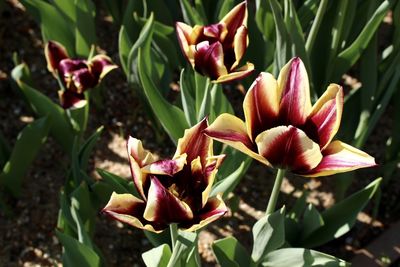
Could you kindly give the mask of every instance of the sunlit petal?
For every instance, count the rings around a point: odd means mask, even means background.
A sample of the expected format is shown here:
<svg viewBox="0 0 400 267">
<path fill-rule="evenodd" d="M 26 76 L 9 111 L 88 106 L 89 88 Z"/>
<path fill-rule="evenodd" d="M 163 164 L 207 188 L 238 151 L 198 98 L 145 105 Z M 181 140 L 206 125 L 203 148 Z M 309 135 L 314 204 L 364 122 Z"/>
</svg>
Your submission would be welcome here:
<svg viewBox="0 0 400 267">
<path fill-rule="evenodd" d="M 244 78 L 251 74 L 254 70 L 254 66 L 253 64 L 248 62 L 248 63 L 240 68 L 235 70 L 235 71 L 225 75 L 220 76 L 217 80 L 213 81 L 215 83 L 222 83 L 229 82 L 235 80 Z"/>
<path fill-rule="evenodd" d="M 105 208 L 102 211 L 113 218 L 121 222 L 126 223 L 133 226 L 138 228 L 143 229 L 154 232 L 161 232 L 167 225 L 155 224 L 151 224 L 143 218 L 143 212 L 145 208 L 145 202 L 141 200 L 130 194 L 118 194 L 113 192 L 109 201 Z"/>
<path fill-rule="evenodd" d="M 322 150 L 330 143 L 332 139 L 338 131 L 340 125 L 343 107 L 343 91 L 340 85 L 335 84 L 331 84 L 325 92 L 314 105 L 306 123 L 306 128 L 311 134 L 312 132 L 316 141 L 317 139 Z"/>
<path fill-rule="evenodd" d="M 317 166 L 320 162 L 322 158 L 322 155 L 318 144 L 314 142 L 301 130 L 292 126 L 280 126 L 264 131 L 257 136 L 256 141 L 259 153 L 269 161 L 274 167 L 287 168 L 295 172 L 298 171 L 307 171 Z"/>
<path fill-rule="evenodd" d="M 243 24 L 237 31 L 234 37 L 234 43 L 233 48 L 234 46 L 235 61 L 232 65 L 230 71 L 232 71 L 237 67 L 245 52 L 247 48 L 248 44 L 248 33 L 247 29 Z"/>
<path fill-rule="evenodd" d="M 288 125 L 299 126 L 304 124 L 311 110 L 311 106 L 309 82 L 307 72 L 303 63 L 299 57 L 294 58 L 282 68 L 278 78 L 278 96 L 280 99 L 280 106 L 279 115 L 282 125 Z"/>
<path fill-rule="evenodd" d="M 244 1 L 234 7 L 231 11 L 224 16 L 220 22 L 221 23 L 225 23 L 228 31 L 228 34 L 227 39 L 232 39 L 233 41 L 233 36 L 234 36 L 238 28 L 243 25 L 247 27 L 247 15 L 248 17 L 247 9 L 247 5 L 246 1 Z"/>
<path fill-rule="evenodd" d="M 247 130 L 251 139 L 254 140 L 257 135 L 266 129 L 274 127 L 277 121 L 279 108 L 279 102 L 277 92 L 277 82 L 271 74 L 262 72 L 253 83 L 247 93 L 243 103 L 243 107 Z"/>
<path fill-rule="evenodd" d="M 217 118 L 205 131 L 206 134 L 214 139 L 231 146 L 240 151 L 261 162 L 266 165 L 270 165 L 267 160 L 255 152 L 256 148 L 250 139 L 247 133 L 245 123 L 240 119 L 230 114 L 224 113 L 217 117 Z"/>
<path fill-rule="evenodd" d="M 190 207 L 183 201 L 182 201 L 161 184 L 157 177 L 151 176 L 151 182 L 150 187 L 148 191 L 148 197 L 145 210 L 143 216 L 146 220 L 151 221 L 162 223 L 174 223 L 178 222 L 191 220 L 193 217 L 193 213 Z"/>
<path fill-rule="evenodd" d="M 90 70 L 92 74 L 96 77 L 98 83 L 111 71 L 117 68 L 118 68 L 118 66 L 114 64 L 110 58 L 108 56 L 104 55 L 97 55 L 91 59 L 89 63 Z"/>
<path fill-rule="evenodd" d="M 171 160 L 171 159 L 160 160 L 150 164 L 144 166 L 141 170 L 145 173 L 151 174 L 166 175 L 171 176 L 180 171 L 181 171 L 186 163 L 186 159 L 187 155 L 186 154 L 182 154 L 177 157 Z"/>
<path fill-rule="evenodd" d="M 361 168 L 376 166 L 375 159 L 366 153 L 356 148 L 344 143 L 340 141 L 332 141 L 323 151 L 323 158 L 319 165 L 310 171 L 301 175 L 306 176 L 313 177 L 333 175 L 331 174 L 346 172 Z"/>
<path fill-rule="evenodd" d="M 183 137 L 178 140 L 177 149 L 174 158 L 175 158 L 182 154 L 187 153 L 187 159 L 188 165 L 194 159 L 198 157 L 202 158 L 202 164 L 205 165 L 205 161 L 207 157 L 212 155 L 212 139 L 205 135 L 204 135 L 203 131 L 207 128 L 208 124 L 207 119 L 205 118 L 194 126 L 189 129 L 186 129 Z"/>
<path fill-rule="evenodd" d="M 209 199 L 205 206 L 203 208 L 197 216 L 186 226 L 185 225 L 185 224 L 180 225 L 181 228 L 186 231 L 195 231 L 216 220 L 223 216 L 227 211 L 227 208 L 225 204 L 220 195 L 217 196 Z"/>
<path fill-rule="evenodd" d="M 209 41 L 204 41 L 196 45 L 196 51 L 194 56 L 195 62 L 195 69 L 202 74 L 209 77 L 214 80 L 218 79 L 218 77 L 224 75 L 228 74 L 227 70 L 224 64 L 224 54 L 222 45 L 219 41 L 212 44 L 209 43 Z"/>
</svg>

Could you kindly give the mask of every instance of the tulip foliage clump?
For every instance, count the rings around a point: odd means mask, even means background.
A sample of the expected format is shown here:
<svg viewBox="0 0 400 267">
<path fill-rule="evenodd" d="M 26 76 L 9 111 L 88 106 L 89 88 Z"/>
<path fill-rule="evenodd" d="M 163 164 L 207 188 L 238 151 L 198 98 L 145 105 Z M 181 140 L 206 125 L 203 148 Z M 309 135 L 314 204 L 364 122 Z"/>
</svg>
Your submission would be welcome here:
<svg viewBox="0 0 400 267">
<path fill-rule="evenodd" d="M 60 195 L 60 207 L 56 234 L 63 248 L 63 263 L 67 266 L 106 266 L 107 262 L 92 238 L 97 220 L 116 220 L 137 231 L 143 231 L 154 247 L 141 255 L 145 266 L 202 266 L 199 251 L 199 232 L 215 224 L 228 221 L 233 192 L 252 165 L 260 163 L 265 171 L 261 177 L 255 177 L 254 184 L 263 179 L 273 179 L 273 188 L 263 188 L 269 195 L 269 199 L 258 199 L 265 204 L 264 215 L 251 227 L 252 247 L 246 247 L 232 235 L 212 242 L 211 246 L 216 262 L 221 266 L 348 266 L 347 262 L 334 256 L 319 252 L 317 247 L 346 234 L 356 222 L 357 215 L 375 195 L 382 181 L 388 181 L 400 160 L 400 128 L 395 126 L 386 149 L 386 158 L 378 166 L 373 156 L 365 152 L 364 146 L 390 101 L 399 101 L 400 61 L 400 3 L 396 1 L 295 1 L 291 0 L 225 1 L 186 0 L 166 1 L 126 1 L 104 0 L 103 6 L 115 27 L 119 28 L 118 51 L 112 59 L 97 48 L 105 46 L 97 41 L 95 16 L 98 8 L 91 0 L 69 1 L 45 1 L 19 0 L 40 24 L 44 45 L 44 56 L 50 73 L 56 80 L 59 102 L 51 100 L 35 84 L 27 64 L 18 62 L 12 72 L 15 87 L 38 118 L 23 130 L 12 150 L 0 133 L 0 185 L 17 197 L 20 193 L 21 179 L 29 165 L 48 136 L 52 136 L 71 160 Z M 102 125 L 93 133 L 87 133 L 91 102 L 99 109 L 108 103 L 97 94 L 102 90 L 116 90 L 104 86 L 103 82 L 112 70 L 124 73 L 128 85 L 141 104 L 131 109 L 142 109 L 147 116 L 155 137 L 152 141 L 162 148 L 169 138 L 176 147 L 176 154 L 164 159 L 144 148 L 141 140 L 127 134 L 127 164 L 131 171 L 131 177 L 124 178 L 98 168 L 101 179 L 96 179 L 87 173 L 89 159 L 103 129 Z M 337 203 L 322 211 L 306 201 L 306 189 L 295 205 L 281 202 L 279 196 L 284 177 L 290 180 L 295 175 L 310 179 L 332 180 L 336 187 Z M 383 175 L 349 196 L 347 191 L 352 179 L 363 179 L 354 170 L 371 167 Z M 390 9 L 393 14 L 393 32 L 389 45 L 383 49 L 378 44 L 378 29 Z M 360 87 L 348 87 L 342 79 L 351 70 L 359 73 Z M 169 89 L 171 84 L 179 84 L 173 98 Z M 240 88 L 243 93 L 238 101 L 236 88 Z M 268 174 L 275 170 L 276 176 Z"/>
</svg>

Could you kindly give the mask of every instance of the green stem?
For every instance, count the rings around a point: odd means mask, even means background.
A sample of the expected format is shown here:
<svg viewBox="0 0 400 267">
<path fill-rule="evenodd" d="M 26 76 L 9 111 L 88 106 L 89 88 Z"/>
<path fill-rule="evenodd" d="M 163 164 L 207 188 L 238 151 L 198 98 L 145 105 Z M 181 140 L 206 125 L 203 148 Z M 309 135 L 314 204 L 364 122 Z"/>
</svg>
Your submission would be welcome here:
<svg viewBox="0 0 400 267">
<path fill-rule="evenodd" d="M 178 235 L 178 228 L 176 223 L 174 223 L 170 224 L 171 241 L 172 249 L 173 250 L 176 243 L 176 242 Z"/>
<path fill-rule="evenodd" d="M 277 201 L 282 183 L 285 172 L 285 169 L 278 169 L 275 180 L 273 188 L 268 204 L 266 211 L 266 213 L 267 215 L 272 213 L 275 209 Z"/>
</svg>

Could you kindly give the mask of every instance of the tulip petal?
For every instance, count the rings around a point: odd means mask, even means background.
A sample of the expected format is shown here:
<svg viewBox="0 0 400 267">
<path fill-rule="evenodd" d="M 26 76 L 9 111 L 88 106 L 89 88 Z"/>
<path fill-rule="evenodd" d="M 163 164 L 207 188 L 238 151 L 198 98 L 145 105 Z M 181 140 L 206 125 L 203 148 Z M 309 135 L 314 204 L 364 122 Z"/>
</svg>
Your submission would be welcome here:
<svg viewBox="0 0 400 267">
<path fill-rule="evenodd" d="M 84 94 L 80 94 L 69 90 L 59 90 L 58 93 L 61 106 L 65 109 L 69 109 L 82 108 L 87 102 L 85 98 Z"/>
<path fill-rule="evenodd" d="M 147 221 L 143 218 L 143 212 L 145 208 L 145 202 L 141 200 L 130 194 L 118 194 L 113 192 L 109 201 L 105 208 L 102 211 L 113 218 L 121 222 L 126 223 L 133 226 L 138 228 L 143 229 L 154 232 L 160 232 L 168 226 L 164 224 L 157 224 L 151 223 Z"/>
<path fill-rule="evenodd" d="M 217 24 L 213 24 L 206 26 L 204 26 L 203 30 L 203 34 L 208 37 L 214 39 L 216 40 L 214 41 L 218 41 L 222 42 L 222 41 L 225 37 L 227 33 L 226 25 L 221 23 L 215 23 Z"/>
<path fill-rule="evenodd" d="M 340 125 L 343 107 L 343 92 L 341 86 L 335 84 L 331 84 L 325 92 L 313 106 L 310 114 L 306 123 L 306 128 L 308 133 L 311 133 L 313 139 L 318 142 L 322 150 L 330 143 L 332 139 L 338 131 Z"/>
<path fill-rule="evenodd" d="M 162 160 L 157 161 L 148 165 L 144 166 L 141 170 L 145 173 L 156 175 L 156 174 L 161 175 L 166 175 L 171 176 L 180 171 L 181 171 L 186 163 L 186 159 L 187 155 L 186 154 L 182 154 L 178 156 L 178 157 L 171 160 L 170 159 Z"/>
<path fill-rule="evenodd" d="M 110 58 L 108 56 L 104 55 L 97 55 L 91 59 L 89 63 L 90 70 L 91 72 L 97 80 L 97 83 L 101 83 L 100 82 L 108 73 L 114 69 L 118 68 L 118 66 L 114 64 Z"/>
<path fill-rule="evenodd" d="M 230 114 L 224 113 L 217 117 L 217 119 L 205 130 L 205 134 L 206 134 L 214 139 L 233 147 L 266 165 L 270 166 L 269 162 L 263 157 L 255 152 L 255 146 L 249 138 L 246 129 L 245 123 L 240 119 Z"/>
<path fill-rule="evenodd" d="M 193 213 L 190 207 L 183 201 L 177 198 L 174 194 L 169 191 L 174 189 L 167 190 L 158 179 L 156 176 L 150 176 L 151 183 L 148 192 L 148 197 L 145 210 L 143 216 L 146 220 L 159 223 L 165 223 L 167 224 L 191 220 L 193 217 Z"/>
<path fill-rule="evenodd" d="M 185 231 L 191 231 L 189 232 L 195 231 L 216 220 L 223 216 L 227 211 L 227 208 L 225 204 L 220 195 L 215 196 L 217 197 L 210 198 L 204 207 L 199 213 L 192 221 L 191 223 L 186 225 L 184 224 L 180 224 L 179 227 Z"/>
<path fill-rule="evenodd" d="M 237 30 L 241 25 L 247 26 L 247 15 L 248 17 L 247 9 L 247 5 L 246 1 L 244 1 L 234 7 L 231 11 L 224 16 L 220 22 L 221 23 L 225 23 L 228 33 L 224 42 L 231 43 L 233 40 Z"/>
<path fill-rule="evenodd" d="M 220 76 L 228 74 L 227 70 L 224 64 L 224 54 L 222 44 L 219 42 L 214 42 L 213 44 L 209 44 L 209 41 L 204 41 L 196 44 L 196 51 L 194 55 L 195 64 L 194 66 L 196 70 L 203 75 L 210 77 L 212 80 L 216 80 Z"/>
<path fill-rule="evenodd" d="M 145 200 L 146 196 L 144 193 L 144 185 L 147 184 L 147 175 L 142 172 L 141 168 L 152 163 L 156 161 L 156 157 L 149 151 L 144 149 L 141 141 L 130 136 L 129 137 L 127 144 L 128 157 L 130 165 L 131 172 L 132 178 L 133 176 L 133 181 L 138 191 Z"/>
<path fill-rule="evenodd" d="M 220 76 L 217 80 L 211 82 L 218 83 L 222 83 L 229 82 L 235 80 L 244 78 L 251 74 L 254 70 L 254 65 L 251 63 L 247 62 L 246 65 L 245 65 L 240 68 L 235 70 L 235 71 L 225 75 Z"/>
<path fill-rule="evenodd" d="M 46 44 L 45 49 L 45 55 L 47 63 L 47 67 L 50 72 L 54 72 L 58 70 L 58 66 L 61 60 L 68 58 L 68 54 L 65 48 L 59 43 L 54 41 L 50 41 Z"/>
<path fill-rule="evenodd" d="M 300 175 L 311 177 L 327 176 L 332 174 L 346 172 L 362 168 L 376 166 L 375 159 L 366 153 L 356 148 L 337 140 L 329 144 L 323 151 L 323 158 L 319 165 L 310 171 Z"/>
<path fill-rule="evenodd" d="M 277 92 L 277 82 L 271 74 L 262 72 L 253 83 L 246 94 L 243 104 L 243 108 L 245 117 L 247 131 L 251 139 L 254 140 L 256 136 L 266 129 L 275 128 L 278 117 L 279 103 Z"/>
<path fill-rule="evenodd" d="M 191 36 L 193 32 L 193 28 L 190 26 L 186 24 L 181 22 L 177 22 L 175 25 L 177 36 L 178 42 L 179 44 L 183 54 L 187 60 L 191 63 L 192 67 L 194 67 L 194 60 L 193 53 L 190 53 L 190 47 L 193 43 L 191 41 Z"/>
<path fill-rule="evenodd" d="M 281 124 L 286 125 L 300 126 L 304 124 L 311 110 L 311 105 L 309 83 L 308 76 L 304 65 L 300 58 L 296 57 L 287 63 L 282 69 L 278 78 L 278 95 L 280 98 L 280 109 L 279 113 Z"/>
<path fill-rule="evenodd" d="M 75 71 L 72 74 L 72 80 L 74 85 L 74 89 L 70 87 L 70 90 L 76 90 L 77 93 L 82 93 L 87 89 L 95 87 L 97 84 L 97 82 L 95 78 L 91 72 L 87 68 L 83 68 Z"/>
<path fill-rule="evenodd" d="M 214 156 L 207 158 L 207 165 L 205 166 L 204 173 L 204 182 L 206 185 L 206 187 L 202 193 L 202 206 L 203 208 L 206 204 L 214 182 L 218 168 L 225 158 L 226 155 L 217 155 L 219 156 Z M 192 168 L 192 173 L 193 171 L 193 166 Z"/>
<path fill-rule="evenodd" d="M 237 67 L 245 52 L 247 48 L 248 44 L 248 32 L 246 26 L 242 25 L 237 31 L 234 37 L 234 43 L 233 48 L 234 46 L 235 61 L 232 65 L 230 69 L 230 71 L 232 71 Z"/>
<path fill-rule="evenodd" d="M 205 166 L 207 157 L 212 155 L 212 139 L 202 133 L 207 128 L 208 124 L 207 120 L 205 117 L 203 120 L 194 126 L 189 129 L 186 129 L 183 137 L 178 140 L 177 149 L 175 153 L 174 158 L 179 157 L 179 155 L 186 153 L 187 155 L 187 161 L 189 165 L 195 158 L 200 157 L 202 161 L 202 165 Z"/>
<path fill-rule="evenodd" d="M 307 171 L 316 167 L 320 162 L 322 158 L 322 155 L 318 144 L 314 142 L 301 130 L 292 126 L 280 126 L 264 131 L 257 136 L 256 141 L 259 153 L 269 161 L 274 167 L 287 168 L 293 171 Z"/>
</svg>

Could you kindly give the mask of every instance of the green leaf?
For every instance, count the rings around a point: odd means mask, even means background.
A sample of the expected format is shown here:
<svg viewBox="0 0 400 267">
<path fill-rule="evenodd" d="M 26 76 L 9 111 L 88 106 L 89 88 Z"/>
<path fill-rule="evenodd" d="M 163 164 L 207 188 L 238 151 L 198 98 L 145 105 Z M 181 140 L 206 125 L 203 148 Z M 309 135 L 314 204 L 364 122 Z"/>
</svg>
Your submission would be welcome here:
<svg viewBox="0 0 400 267">
<path fill-rule="evenodd" d="M 370 19 L 354 42 L 337 56 L 334 64 L 331 64 L 334 66 L 332 75 L 330 80 L 338 80 L 344 72 L 345 73 L 358 60 L 362 53 L 368 45 L 386 14 L 389 9 L 391 5 L 389 1 L 386 0 L 378 7 Z"/>
<path fill-rule="evenodd" d="M 35 158 L 45 140 L 46 140 L 49 129 L 49 121 L 47 117 L 45 118 L 38 119 L 25 127 L 18 136 L 8 161 L 4 166 L 2 171 L 0 174 L 0 183 L 4 185 L 15 197 L 19 196 L 22 182 L 25 175 L 29 167 Z"/>
<path fill-rule="evenodd" d="M 203 25 L 206 23 L 204 22 L 202 17 L 197 11 L 190 3 L 188 0 L 179 0 L 182 12 L 183 17 L 185 22 L 190 25 Z"/>
<path fill-rule="evenodd" d="M 235 1 L 233 0 L 226 0 L 224 1 L 220 1 L 221 5 L 221 7 L 219 9 L 218 16 L 218 20 L 221 21 L 225 15 L 229 13 L 234 7 Z M 202 17 L 204 17 L 203 15 Z"/>
<path fill-rule="evenodd" d="M 197 241 L 197 235 L 196 233 L 180 231 L 177 240 L 173 249 L 172 254 L 168 263 L 168 266 L 178 267 L 182 267 L 187 266 L 183 263 L 185 263 L 188 255 L 191 251 Z"/>
<path fill-rule="evenodd" d="M 288 61 L 290 57 L 290 46 L 288 32 L 287 32 L 283 16 L 282 15 L 282 10 L 280 4 L 275 0 L 269 0 L 270 4 L 275 23 L 276 41 L 276 47 L 280 49 L 275 50 L 274 69 L 274 75 L 276 76 L 282 68 Z"/>
<path fill-rule="evenodd" d="M 72 57 L 75 53 L 75 48 L 74 44 L 75 38 L 71 25 L 71 21 L 55 7 L 45 1 L 21 0 L 22 4 L 26 7 L 29 12 L 34 13 L 38 15 L 40 19 L 39 23 L 40 23 L 44 41 L 54 40 L 59 42 L 64 45 L 67 50 Z"/>
<path fill-rule="evenodd" d="M 167 267 L 168 263 L 169 260 L 171 256 L 171 252 L 170 248 L 167 244 L 163 244 L 146 252 L 142 254 L 143 261 L 144 261 L 147 267 Z"/>
<path fill-rule="evenodd" d="M 130 186 L 129 181 L 130 180 L 125 179 L 114 174 L 101 169 L 96 169 L 96 170 L 100 176 L 101 176 L 105 183 L 107 183 L 112 190 L 119 194 L 128 193 L 132 194 L 136 197 L 140 198 L 139 194 L 134 187 Z"/>
<path fill-rule="evenodd" d="M 95 17 L 95 6 L 91 0 L 75 0 L 76 13 L 75 44 L 76 54 L 82 57 L 86 57 L 90 54 L 91 46 L 96 44 L 96 40 Z"/>
<path fill-rule="evenodd" d="M 349 231 L 356 221 L 357 215 L 365 206 L 375 193 L 382 179 L 378 178 L 363 189 L 336 204 L 322 213 L 322 218 L 325 224 L 312 233 L 304 240 L 303 245 L 307 247 L 313 247 L 321 245 L 333 239 L 341 236 Z"/>
<path fill-rule="evenodd" d="M 256 264 L 258 264 L 266 254 L 281 247 L 285 242 L 285 228 L 284 224 L 285 216 L 285 206 L 281 209 L 271 214 L 265 216 L 258 220 L 254 225 L 252 230 L 253 236 L 253 248 L 251 257 Z"/>
<path fill-rule="evenodd" d="M 164 98 L 156 88 L 146 69 L 148 69 L 151 62 L 149 55 L 144 55 L 142 48 L 139 48 L 138 67 L 140 79 L 147 98 L 150 104 L 153 111 L 172 140 L 175 142 L 183 135 L 185 129 L 189 128 L 189 126 L 184 115 L 183 111 L 168 102 Z"/>
<path fill-rule="evenodd" d="M 241 243 L 235 238 L 231 236 L 232 237 L 227 237 L 216 241 L 212 244 L 212 248 L 216 258 L 221 267 L 233 267 L 250 266 L 254 264 L 251 258 Z"/>
<path fill-rule="evenodd" d="M 93 249 L 81 243 L 77 240 L 57 230 L 56 229 L 56 234 L 64 248 L 63 261 L 63 265 L 67 267 L 72 267 L 76 266 L 85 267 L 96 267 L 101 266 L 100 258 Z"/>
<path fill-rule="evenodd" d="M 193 86 L 194 81 L 193 76 L 193 72 L 190 71 L 185 69 L 182 69 L 180 77 L 180 84 L 181 100 L 183 109 L 188 125 L 193 126 L 197 123 L 196 117 L 195 102 L 191 94 L 191 93 L 195 90 L 190 88 Z"/>
<path fill-rule="evenodd" d="M 324 225 L 324 221 L 323 218 L 316 208 L 311 204 L 309 204 L 303 215 L 302 234 L 302 239 L 304 239 L 308 236 L 313 232 L 318 229 Z"/>
<path fill-rule="evenodd" d="M 81 147 L 79 153 L 79 161 L 81 169 L 86 170 L 88 163 L 89 158 L 97 141 L 101 134 L 104 128 L 103 126 L 100 126 L 86 141 Z"/>
<path fill-rule="evenodd" d="M 228 176 L 220 180 L 215 184 L 213 185 L 212 190 L 210 196 L 215 196 L 220 193 L 223 193 L 222 197 L 225 199 L 228 195 L 231 191 L 232 192 L 237 185 L 240 181 L 243 176 L 246 172 L 252 161 L 250 158 L 245 159 L 247 160 L 241 162 L 240 166 Z"/>
<path fill-rule="evenodd" d="M 47 116 L 49 119 L 50 128 L 50 132 L 57 141 L 63 148 L 66 152 L 70 153 L 71 151 L 75 134 L 68 120 L 64 110 L 58 105 L 52 102 L 49 98 L 25 83 L 25 77 L 21 76 L 27 67 L 25 64 L 21 64 L 12 69 L 12 77 L 17 83 L 20 89 L 26 98 L 32 109 L 38 117 L 43 117 Z"/>
<path fill-rule="evenodd" d="M 332 256 L 317 251 L 301 248 L 284 248 L 269 253 L 264 259 L 261 266 L 268 267 L 312 267 L 314 266 L 339 267 L 350 266 L 345 262 Z"/>
</svg>

